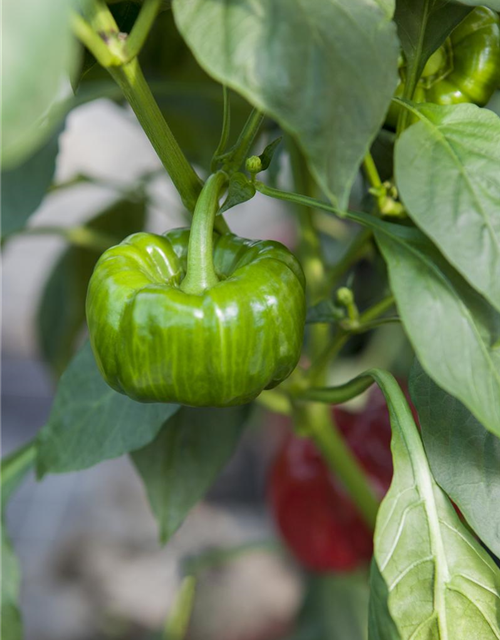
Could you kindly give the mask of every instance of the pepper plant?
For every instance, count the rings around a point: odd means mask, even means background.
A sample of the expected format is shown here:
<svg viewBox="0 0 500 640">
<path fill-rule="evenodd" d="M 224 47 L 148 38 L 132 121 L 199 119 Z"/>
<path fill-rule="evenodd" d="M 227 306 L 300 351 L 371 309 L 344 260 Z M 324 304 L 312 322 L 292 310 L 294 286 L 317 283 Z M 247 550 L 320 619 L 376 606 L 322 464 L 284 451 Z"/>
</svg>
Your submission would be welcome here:
<svg viewBox="0 0 500 640">
<path fill-rule="evenodd" d="M 3 243 L 21 233 L 62 235 L 69 245 L 48 281 L 39 306 L 40 349 L 59 380 L 51 415 L 34 440 L 2 461 L 3 506 L 31 467 L 39 477 L 83 469 L 128 453 L 145 486 L 162 542 L 166 544 L 230 458 L 249 419 L 264 410 L 284 415 L 298 454 L 277 459 L 269 497 L 288 545 L 306 567 L 316 572 L 294 637 L 387 640 L 492 640 L 500 637 L 500 424 L 500 122 L 495 107 L 500 78 L 500 2 L 429 0 L 155 0 L 107 2 L 103 0 L 8 0 L 4 5 L 4 40 L 2 173 Z M 152 174 L 146 174 L 110 207 L 79 227 L 39 227 L 28 220 L 48 192 L 99 179 L 83 175 L 66 184 L 53 184 L 55 161 L 66 115 L 78 105 L 103 96 L 131 108 L 178 193 L 187 218 L 186 228 L 157 235 L 143 231 Z M 391 424 L 392 482 L 373 468 L 340 423 L 355 424 L 332 407 L 360 396 L 374 383 L 381 389 Z M 296 222 L 298 241 L 293 253 L 277 242 L 238 238 L 230 229 L 224 214 L 245 202 L 247 212 L 265 199 L 281 200 Z M 19 568 L 7 533 L 3 527 L 2 638 L 22 638 Z M 392 357 L 370 359 L 369 345 L 382 331 L 404 331 L 414 359 L 409 376 L 410 393 L 419 420 L 393 374 L 405 374 Z M 309 535 L 314 526 L 296 530 L 303 518 L 322 520 L 322 496 L 329 501 L 324 556 Z M 339 364 L 360 349 L 367 367 L 353 378 Z M 342 573 L 369 562 L 368 588 L 361 573 L 350 582 Z M 301 489 L 295 464 L 320 479 Z M 376 419 L 366 421 L 366 442 L 375 442 Z M 86 319 L 90 340 L 80 346 L 79 338 Z"/>
</svg>

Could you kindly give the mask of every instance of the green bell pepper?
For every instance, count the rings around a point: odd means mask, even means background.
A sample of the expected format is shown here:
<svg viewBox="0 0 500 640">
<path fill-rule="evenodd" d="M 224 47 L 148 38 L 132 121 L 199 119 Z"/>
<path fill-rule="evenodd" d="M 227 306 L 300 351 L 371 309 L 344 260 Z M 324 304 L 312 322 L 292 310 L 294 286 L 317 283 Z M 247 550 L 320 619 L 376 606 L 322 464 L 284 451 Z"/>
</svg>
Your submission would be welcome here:
<svg viewBox="0 0 500 640">
<path fill-rule="evenodd" d="M 297 364 L 301 351 L 305 321 L 305 280 L 299 261 L 282 245 L 273 241 L 252 241 L 229 234 L 219 235 L 212 230 L 221 190 L 225 184 L 225 175 L 220 173 L 209 178 L 198 200 L 191 229 L 177 229 L 162 235 L 136 233 L 105 252 L 97 263 L 89 285 L 86 309 L 91 343 L 101 373 L 110 387 L 136 400 L 146 402 L 172 402 L 195 406 L 229 406 L 252 401 L 264 388 L 272 388 L 288 377 Z"/>
<path fill-rule="evenodd" d="M 449 105 L 461 103 L 474 103 L 482 107 L 489 101 L 494 92 L 500 85 L 500 19 L 497 13 L 485 7 L 477 7 L 455 28 L 442 46 L 429 58 L 413 95 L 413 100 L 418 103 L 428 102 L 443 105 Z M 385 122 L 391 127 L 396 128 L 397 122 L 401 107 L 395 103 L 391 103 Z M 400 68 L 400 81 L 395 93 L 396 98 L 404 95 L 406 69 L 404 63 Z"/>
</svg>

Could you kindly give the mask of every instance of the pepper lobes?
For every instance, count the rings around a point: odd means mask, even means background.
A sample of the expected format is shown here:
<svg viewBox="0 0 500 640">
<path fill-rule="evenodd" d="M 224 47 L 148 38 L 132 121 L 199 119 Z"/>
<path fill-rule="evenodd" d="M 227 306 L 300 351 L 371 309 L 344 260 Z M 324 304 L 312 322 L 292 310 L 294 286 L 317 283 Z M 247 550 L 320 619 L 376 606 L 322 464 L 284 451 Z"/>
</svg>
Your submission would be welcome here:
<svg viewBox="0 0 500 640">
<path fill-rule="evenodd" d="M 213 234 L 213 265 L 220 282 L 198 294 L 187 293 L 180 288 L 186 273 L 190 229 L 177 229 L 162 235 L 136 233 L 103 254 L 97 264 L 89 284 L 86 309 L 91 344 L 100 370 L 107 383 L 116 390 L 142 402 L 172 402 L 195 406 L 230 406 L 252 401 L 264 388 L 272 388 L 288 377 L 297 364 L 301 351 L 305 320 L 305 279 L 299 262 L 282 244 L 272 241 L 252 241 L 229 234 Z"/>
<path fill-rule="evenodd" d="M 488 102 L 496 89 L 500 87 L 500 16 L 488 7 L 476 7 L 468 15 L 452 32 L 443 45 L 429 58 L 414 92 L 413 99 L 416 103 L 428 102 L 441 105 L 450 105 L 462 103 L 472 103 L 483 106 Z M 386 119 L 388 125 L 395 129 L 401 107 L 393 102 L 390 106 Z M 405 66 L 400 69 L 400 82 L 395 93 L 395 97 L 403 97 L 405 85 Z M 416 121 L 415 117 L 411 115 L 411 121 Z"/>
</svg>

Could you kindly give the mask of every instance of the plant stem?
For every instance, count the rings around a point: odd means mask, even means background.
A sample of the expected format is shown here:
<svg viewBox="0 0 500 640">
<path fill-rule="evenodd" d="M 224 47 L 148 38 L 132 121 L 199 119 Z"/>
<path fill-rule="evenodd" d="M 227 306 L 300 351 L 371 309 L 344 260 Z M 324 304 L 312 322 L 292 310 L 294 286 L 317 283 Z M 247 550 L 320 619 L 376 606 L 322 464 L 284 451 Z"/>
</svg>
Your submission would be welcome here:
<svg viewBox="0 0 500 640">
<path fill-rule="evenodd" d="M 92 0 L 82 3 L 84 14 L 96 32 L 104 36 L 114 33 L 118 33 L 118 26 L 109 8 L 104 0 Z"/>
<path fill-rule="evenodd" d="M 390 294 L 381 300 L 365 311 L 360 315 L 360 324 L 368 323 L 376 319 L 384 313 L 394 305 L 395 301 L 394 295 Z"/>
<path fill-rule="evenodd" d="M 314 385 L 322 385 L 324 380 L 329 363 L 336 358 L 346 343 L 349 337 L 349 332 L 342 329 L 339 329 L 325 349 L 312 364 L 307 373 L 311 384 Z"/>
<path fill-rule="evenodd" d="M 375 216 L 363 212 L 347 210 L 341 210 L 315 198 L 296 193 L 292 193 L 269 187 L 261 182 L 255 181 L 255 187 L 261 193 L 270 197 L 297 204 L 314 207 L 338 216 L 344 219 L 348 219 L 371 229 L 378 229 L 385 226 L 390 223 L 386 223 Z M 404 103 L 400 103 L 410 110 L 418 114 L 418 111 Z"/>
<path fill-rule="evenodd" d="M 193 576 L 186 576 L 183 580 L 179 591 L 175 599 L 172 609 L 165 626 L 164 636 L 165 640 L 184 640 L 187 633 L 193 607 L 196 587 L 196 578 Z"/>
<path fill-rule="evenodd" d="M 324 257 L 318 234 L 313 221 L 313 211 L 310 206 L 298 205 L 297 210 L 300 232 L 299 257 L 305 274 L 309 303 L 313 305 L 320 301 L 325 295 L 325 270 Z M 304 157 L 297 145 L 288 135 L 285 142 L 289 151 L 295 188 L 310 195 L 314 193 L 315 183 L 309 171 Z M 322 350 L 329 337 L 331 329 L 328 324 L 318 324 L 311 327 L 309 334 L 310 338 L 309 349 L 311 360 L 315 359 Z"/>
<path fill-rule="evenodd" d="M 2 496 L 4 489 L 8 487 L 9 482 L 15 480 L 17 476 L 22 477 L 31 467 L 34 461 L 36 453 L 36 448 L 34 439 L 11 453 L 1 460 L 1 474 Z M 17 482 L 14 483 L 17 487 Z"/>
<path fill-rule="evenodd" d="M 137 58 L 127 64 L 119 67 L 109 67 L 108 71 L 120 87 L 125 97 L 134 111 L 140 123 L 178 191 L 184 205 L 189 211 L 193 212 L 201 189 L 202 183 L 184 155 L 173 135 L 161 112 L 145 79 Z"/>
<path fill-rule="evenodd" d="M 274 389 L 270 390 L 265 390 L 257 397 L 256 402 L 269 411 L 283 415 L 290 415 L 292 410 L 289 397 L 285 394 L 280 392 L 279 389 Z"/>
<path fill-rule="evenodd" d="M 315 386 L 322 385 L 321 381 L 324 377 L 326 369 L 331 360 L 338 354 L 348 339 L 351 332 L 340 328 L 337 333 L 333 338 L 330 344 L 308 370 L 308 376 L 310 380 Z M 359 320 L 360 326 L 370 323 L 375 320 L 394 305 L 394 296 L 391 294 L 360 314 Z"/>
<path fill-rule="evenodd" d="M 349 236 L 349 230 L 343 223 L 343 221 L 333 217 L 327 212 L 316 209 L 314 211 L 314 224 L 319 233 L 330 236 L 334 241 L 345 241 Z"/>
<path fill-rule="evenodd" d="M 187 262 L 187 270 L 186 275 L 180 287 L 184 292 L 195 295 L 200 295 L 206 290 L 216 285 L 220 281 L 215 271 L 213 260 L 213 231 L 216 212 L 219 208 L 219 199 L 222 190 L 227 182 L 227 175 L 221 171 L 210 176 L 207 180 L 198 199 L 194 213 L 189 240 Z"/>
<path fill-rule="evenodd" d="M 376 199 L 379 213 L 383 211 L 386 197 L 386 193 L 375 163 L 373 157 L 369 151 L 363 161 L 363 166 L 367 177 L 372 189 L 372 193 Z"/>
<path fill-rule="evenodd" d="M 313 440 L 327 464 L 344 485 L 370 528 L 374 528 L 375 520 L 378 509 L 378 501 L 362 468 L 347 444 L 335 423 L 329 406 L 315 403 L 297 405 L 292 402 L 292 415 L 298 432 L 307 434 Z M 307 202 L 299 210 L 299 220 L 302 234 L 301 243 L 302 261 L 312 302 L 316 302 L 324 295 L 325 277 L 324 261 L 318 235 L 312 221 L 312 210 Z M 312 192 L 314 185 L 303 156 L 294 144 L 291 148 L 292 169 L 296 187 L 302 191 Z M 313 360 L 319 357 L 322 352 L 330 330 L 329 325 L 317 324 L 311 327 L 311 356 Z M 318 373 L 320 381 L 325 373 L 324 369 Z"/>
<path fill-rule="evenodd" d="M 325 288 L 332 289 L 337 285 L 338 281 L 343 274 L 366 253 L 368 244 L 372 237 L 373 233 L 370 229 L 362 229 L 355 235 L 341 257 L 333 267 L 327 272 L 326 277 L 327 284 Z"/>
<path fill-rule="evenodd" d="M 211 169 L 212 173 L 216 171 L 219 158 L 223 153 L 227 144 L 230 132 L 230 108 L 229 93 L 227 87 L 223 84 L 223 120 L 220 140 L 211 160 Z"/>
<path fill-rule="evenodd" d="M 321 402 L 331 404 L 341 404 L 350 400 L 356 397 L 368 389 L 373 383 L 373 379 L 369 376 L 362 375 L 344 384 L 332 387 L 311 387 L 297 394 L 296 398 L 316 402 Z"/>
<path fill-rule="evenodd" d="M 378 213 L 383 216 L 404 217 L 405 213 L 404 207 L 401 202 L 397 201 L 397 190 L 390 182 L 382 183 L 379 174 L 372 156 L 369 152 L 365 157 L 364 162 L 364 166 L 367 177 L 372 187 L 369 192 L 376 198 Z"/>
<path fill-rule="evenodd" d="M 287 192 L 270 187 L 259 181 L 255 181 L 255 186 L 258 191 L 264 195 L 280 200 L 285 201 L 304 206 L 316 208 L 336 214 L 341 218 L 351 217 L 349 212 L 341 210 L 317 199 L 312 197 L 296 193 Z"/>
<path fill-rule="evenodd" d="M 365 157 L 363 161 L 363 165 L 368 179 L 372 187 L 376 189 L 383 187 L 382 181 L 381 180 L 376 166 L 373 157 L 369 151 Z"/>
<path fill-rule="evenodd" d="M 73 27 L 76 35 L 91 51 L 102 66 L 106 68 L 119 86 L 130 105 L 180 195 L 183 204 L 190 212 L 194 211 L 197 199 L 202 187 L 202 182 L 183 153 L 163 116 L 145 79 L 137 58 L 128 61 L 124 42 L 111 40 L 109 43 L 99 35 L 103 33 L 105 38 L 111 33 L 117 33 L 116 23 L 104 0 L 94 0 L 86 4 L 86 14 L 90 20 L 90 25 L 77 14 L 73 13 Z M 217 226 L 222 231 L 226 231 L 227 227 L 221 219 Z M 140 28 L 141 39 L 144 26 L 144 22 Z M 146 16 L 150 15 L 148 9 Z"/>
<path fill-rule="evenodd" d="M 229 168 L 230 168 L 236 171 L 239 170 L 249 152 L 252 144 L 256 136 L 264 118 L 264 115 L 256 109 L 253 109 L 238 138 L 233 150 L 230 154 Z"/>
<path fill-rule="evenodd" d="M 331 412 L 328 406 L 316 403 L 309 403 L 295 410 L 294 416 L 298 431 L 309 435 L 312 439 L 330 468 L 345 486 L 368 526 L 373 530 L 375 525 L 379 502 L 364 472 L 355 456 L 345 441 L 337 426 L 331 418 Z"/>
<path fill-rule="evenodd" d="M 157 16 L 161 6 L 162 0 L 145 0 L 142 6 L 136 21 L 133 26 L 130 34 L 127 39 L 125 47 L 129 59 L 135 58 L 140 53 Z"/>
<path fill-rule="evenodd" d="M 72 12 L 71 17 L 71 26 L 74 34 L 86 48 L 90 50 L 103 66 L 107 67 L 118 62 L 102 39 L 82 17 L 78 12 Z"/>
<path fill-rule="evenodd" d="M 381 326 L 389 324 L 397 324 L 401 322 L 400 316 L 391 316 L 373 320 L 365 323 L 360 323 L 356 326 L 349 327 L 349 331 L 353 334 L 358 334 L 370 331 Z"/>
<path fill-rule="evenodd" d="M 324 258 L 318 234 L 313 222 L 313 212 L 311 207 L 306 205 L 298 205 L 298 215 L 300 230 L 300 242 L 299 251 L 302 265 L 306 278 L 307 286 L 311 304 L 315 304 L 322 298 L 325 274 Z M 298 191 L 310 194 L 314 192 L 314 183 L 306 164 L 303 156 L 295 143 L 291 138 L 287 137 L 287 145 L 290 155 L 295 187 Z"/>
</svg>

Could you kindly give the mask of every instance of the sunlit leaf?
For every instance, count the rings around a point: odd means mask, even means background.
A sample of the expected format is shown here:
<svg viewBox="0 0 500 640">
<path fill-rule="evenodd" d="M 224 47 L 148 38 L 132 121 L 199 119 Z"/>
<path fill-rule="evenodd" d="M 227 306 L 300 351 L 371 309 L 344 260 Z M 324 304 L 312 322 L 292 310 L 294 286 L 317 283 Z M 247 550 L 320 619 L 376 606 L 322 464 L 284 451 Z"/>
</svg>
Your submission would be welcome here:
<svg viewBox="0 0 500 640">
<path fill-rule="evenodd" d="M 379 596 L 385 593 L 387 600 L 387 612 L 380 605 L 371 609 L 372 623 L 380 622 L 379 630 L 393 621 L 401 640 L 477 638 L 483 640 L 497 640 L 500 635 L 500 627 L 498 614 L 500 603 L 500 570 L 477 540 L 462 523 L 449 500 L 436 483 L 431 473 L 417 427 L 404 397 L 393 377 L 385 372 L 377 372 L 375 376 L 386 397 L 391 415 L 394 474 L 391 486 L 380 507 L 374 539 L 375 566 L 371 578 L 372 587 Z M 371 633 L 371 638 L 387 637 L 378 633 Z"/>
</svg>

